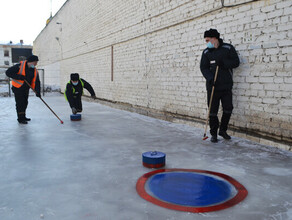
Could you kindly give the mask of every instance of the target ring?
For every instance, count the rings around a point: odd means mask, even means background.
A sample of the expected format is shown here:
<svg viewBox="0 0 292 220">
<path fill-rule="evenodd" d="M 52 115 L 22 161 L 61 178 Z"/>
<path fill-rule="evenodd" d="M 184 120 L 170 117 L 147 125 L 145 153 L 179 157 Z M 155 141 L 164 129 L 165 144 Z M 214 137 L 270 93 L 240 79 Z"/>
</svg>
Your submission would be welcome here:
<svg viewBox="0 0 292 220">
<path fill-rule="evenodd" d="M 145 174 L 139 178 L 136 185 L 136 189 L 139 195 L 144 199 L 152 203 L 165 208 L 188 212 L 193 212 L 195 213 L 216 211 L 228 208 L 237 204 L 246 198 L 248 192 L 244 186 L 230 176 L 220 173 L 205 170 L 187 169 L 160 169 Z"/>
</svg>

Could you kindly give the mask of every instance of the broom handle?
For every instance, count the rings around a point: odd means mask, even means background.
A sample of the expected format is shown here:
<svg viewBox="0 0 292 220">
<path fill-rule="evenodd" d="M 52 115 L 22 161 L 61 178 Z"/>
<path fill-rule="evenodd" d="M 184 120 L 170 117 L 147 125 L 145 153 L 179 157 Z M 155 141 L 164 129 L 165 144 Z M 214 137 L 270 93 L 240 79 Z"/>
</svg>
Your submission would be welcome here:
<svg viewBox="0 0 292 220">
<path fill-rule="evenodd" d="M 41 97 L 39 97 L 42 101 L 51 111 L 60 121 L 62 124 L 63 122 L 57 115 L 49 106 Z M 37 93 L 28 82 L 24 79 L 24 80 L 29 87 L 33 90 L 36 95 Z"/>
</svg>

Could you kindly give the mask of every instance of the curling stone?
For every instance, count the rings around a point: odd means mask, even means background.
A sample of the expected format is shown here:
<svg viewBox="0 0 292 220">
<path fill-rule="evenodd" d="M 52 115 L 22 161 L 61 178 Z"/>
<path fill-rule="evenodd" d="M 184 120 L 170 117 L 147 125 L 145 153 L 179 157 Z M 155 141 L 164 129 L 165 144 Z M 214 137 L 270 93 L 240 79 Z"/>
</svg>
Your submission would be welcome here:
<svg viewBox="0 0 292 220">
<path fill-rule="evenodd" d="M 81 114 L 71 114 L 70 117 L 71 121 L 80 121 L 81 119 Z"/>
<path fill-rule="evenodd" d="M 165 160 L 166 154 L 162 152 L 154 151 L 150 151 L 142 154 L 142 160 L 143 166 L 150 168 L 159 168 L 165 166 Z"/>
</svg>

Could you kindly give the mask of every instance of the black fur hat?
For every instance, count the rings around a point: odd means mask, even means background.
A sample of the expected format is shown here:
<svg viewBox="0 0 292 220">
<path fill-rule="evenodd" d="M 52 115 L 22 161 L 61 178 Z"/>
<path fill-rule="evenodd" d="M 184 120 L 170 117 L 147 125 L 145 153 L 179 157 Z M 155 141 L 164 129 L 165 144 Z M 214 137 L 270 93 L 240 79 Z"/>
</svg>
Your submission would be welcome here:
<svg viewBox="0 0 292 220">
<path fill-rule="evenodd" d="M 38 56 L 32 55 L 27 58 L 27 62 L 32 62 L 39 61 Z"/>
<path fill-rule="evenodd" d="M 220 35 L 220 33 L 215 29 L 210 29 L 204 32 L 204 38 L 209 37 L 214 37 L 218 39 L 219 39 Z"/>
<path fill-rule="evenodd" d="M 77 73 L 71 73 L 70 77 L 72 81 L 78 81 L 79 79 L 79 74 Z"/>
</svg>

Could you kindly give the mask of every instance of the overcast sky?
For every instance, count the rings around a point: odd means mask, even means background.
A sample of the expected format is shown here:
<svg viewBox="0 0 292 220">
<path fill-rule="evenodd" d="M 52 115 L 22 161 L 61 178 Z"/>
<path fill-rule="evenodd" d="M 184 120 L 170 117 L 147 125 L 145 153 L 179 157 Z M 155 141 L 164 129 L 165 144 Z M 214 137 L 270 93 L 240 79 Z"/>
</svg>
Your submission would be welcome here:
<svg viewBox="0 0 292 220">
<path fill-rule="evenodd" d="M 22 39 L 25 45 L 32 45 L 34 41 L 38 35 L 46 25 L 46 20 L 50 17 L 51 9 L 52 7 L 52 11 L 53 17 L 66 1 L 67 0 L 1 0 L 0 7 L 1 5 L 0 18 L 0 44 L 9 43 L 10 40 L 15 44 L 20 42 L 20 39 Z"/>
</svg>

